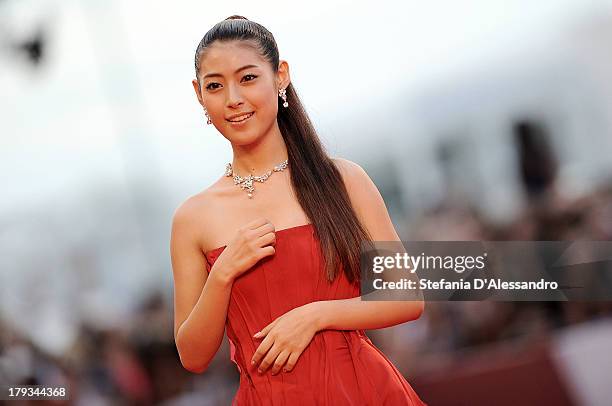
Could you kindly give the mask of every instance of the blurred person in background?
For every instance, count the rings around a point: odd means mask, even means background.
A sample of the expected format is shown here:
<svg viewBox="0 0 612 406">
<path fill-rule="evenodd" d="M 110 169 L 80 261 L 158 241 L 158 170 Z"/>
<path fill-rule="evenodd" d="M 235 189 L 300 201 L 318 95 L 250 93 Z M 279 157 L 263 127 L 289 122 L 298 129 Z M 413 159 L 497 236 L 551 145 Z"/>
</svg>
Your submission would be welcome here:
<svg viewBox="0 0 612 406">
<path fill-rule="evenodd" d="M 174 213 L 171 240 L 171 256 L 174 280 L 174 337 L 183 367 L 195 373 L 204 373 L 220 346 L 226 326 L 231 349 L 231 358 L 240 373 L 240 385 L 233 404 L 307 404 L 311 405 L 366 404 L 420 405 L 424 404 L 393 363 L 373 344 L 363 330 L 384 328 L 419 318 L 423 310 L 423 301 L 361 301 L 359 278 L 360 242 L 365 241 L 400 241 L 377 188 L 362 168 L 349 160 L 328 157 L 290 81 L 288 63 L 280 59 L 275 38 L 266 28 L 241 16 L 231 16 L 215 25 L 202 39 L 195 54 L 196 77 L 192 85 L 208 121 L 232 144 L 233 162 L 227 165 L 225 175 L 203 191 L 187 199 Z"/>
</svg>

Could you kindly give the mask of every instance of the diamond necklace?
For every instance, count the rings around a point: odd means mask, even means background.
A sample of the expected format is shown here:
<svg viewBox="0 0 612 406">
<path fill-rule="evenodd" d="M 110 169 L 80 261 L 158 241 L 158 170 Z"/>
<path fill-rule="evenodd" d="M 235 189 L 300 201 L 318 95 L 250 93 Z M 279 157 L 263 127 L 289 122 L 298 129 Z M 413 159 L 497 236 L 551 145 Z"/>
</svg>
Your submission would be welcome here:
<svg viewBox="0 0 612 406">
<path fill-rule="evenodd" d="M 225 176 L 229 177 L 233 177 L 234 183 L 235 185 L 239 185 L 242 189 L 247 191 L 249 199 L 251 199 L 253 195 L 255 189 L 253 185 L 253 181 L 255 181 L 263 183 L 271 176 L 273 172 L 280 172 L 288 167 L 288 159 L 273 167 L 273 169 L 259 176 L 254 176 L 250 174 L 246 177 L 242 177 L 235 173 L 231 163 L 227 163 L 225 172 Z"/>
</svg>

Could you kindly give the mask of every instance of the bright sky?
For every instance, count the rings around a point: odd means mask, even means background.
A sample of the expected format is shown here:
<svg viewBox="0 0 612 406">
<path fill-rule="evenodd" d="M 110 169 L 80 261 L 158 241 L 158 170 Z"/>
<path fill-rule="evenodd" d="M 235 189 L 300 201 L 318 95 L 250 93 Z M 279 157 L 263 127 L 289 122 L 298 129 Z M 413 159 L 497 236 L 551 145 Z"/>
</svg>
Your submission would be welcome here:
<svg viewBox="0 0 612 406">
<path fill-rule="evenodd" d="M 122 178 L 125 170 L 143 170 L 193 193 L 217 178 L 231 154 L 226 141 L 210 126 L 206 126 L 189 81 L 193 76 L 193 53 L 200 38 L 214 23 L 232 14 L 240 14 L 265 25 L 276 37 L 282 58 L 290 62 L 292 79 L 324 140 L 336 150 L 360 137 L 350 129 L 368 124 L 369 113 L 376 110 L 385 113 L 390 96 L 411 92 L 474 66 L 481 66 L 511 53 L 542 42 L 570 19 L 610 1 L 570 0 L 511 1 L 503 0 L 457 1 L 311 1 L 307 7 L 289 2 L 244 1 L 224 2 L 183 1 L 175 3 L 155 1 L 21 1 L 0 3 L 0 18 L 14 36 L 23 35 L 33 23 L 46 22 L 50 35 L 49 61 L 42 72 L 34 72 L 0 54 L 1 119 L 0 124 L 0 167 L 6 198 L 0 201 L 0 212 L 19 205 L 37 205 L 45 198 L 66 199 L 79 184 Z"/>
</svg>

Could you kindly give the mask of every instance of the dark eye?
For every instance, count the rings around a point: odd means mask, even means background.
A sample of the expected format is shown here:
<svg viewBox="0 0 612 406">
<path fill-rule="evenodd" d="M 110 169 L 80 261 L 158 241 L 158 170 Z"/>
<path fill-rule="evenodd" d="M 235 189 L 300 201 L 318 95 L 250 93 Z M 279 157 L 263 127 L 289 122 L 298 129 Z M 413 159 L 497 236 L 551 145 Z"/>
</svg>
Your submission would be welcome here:
<svg viewBox="0 0 612 406">
<path fill-rule="evenodd" d="M 252 74 L 248 74 L 244 76 L 243 79 L 249 77 L 251 77 L 254 78 L 246 81 L 254 80 L 252 79 L 257 78 L 257 75 Z"/>
<path fill-rule="evenodd" d="M 219 84 L 215 82 L 212 82 L 205 86 L 207 87 L 204 87 L 208 90 L 213 90 L 217 88 L 218 87 L 211 87 L 215 85 L 219 85 Z"/>
</svg>

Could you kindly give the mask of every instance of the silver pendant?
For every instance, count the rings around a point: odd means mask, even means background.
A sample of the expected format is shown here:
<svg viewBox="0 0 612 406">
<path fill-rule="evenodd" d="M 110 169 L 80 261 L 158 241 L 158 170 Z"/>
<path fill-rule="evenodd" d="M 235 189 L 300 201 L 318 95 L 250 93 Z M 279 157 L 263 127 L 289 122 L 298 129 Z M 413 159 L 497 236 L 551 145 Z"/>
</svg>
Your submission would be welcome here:
<svg viewBox="0 0 612 406">
<path fill-rule="evenodd" d="M 272 174 L 274 172 L 280 172 L 288 167 L 288 159 L 275 166 L 272 170 L 271 170 L 259 176 L 255 176 L 251 174 L 245 177 L 242 177 L 234 173 L 231 162 L 226 165 L 225 176 L 232 177 L 235 185 L 239 185 L 242 189 L 247 191 L 247 196 L 251 199 L 253 198 L 253 194 L 255 190 L 253 183 L 254 181 L 262 183 L 266 181 Z"/>
</svg>

